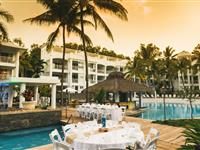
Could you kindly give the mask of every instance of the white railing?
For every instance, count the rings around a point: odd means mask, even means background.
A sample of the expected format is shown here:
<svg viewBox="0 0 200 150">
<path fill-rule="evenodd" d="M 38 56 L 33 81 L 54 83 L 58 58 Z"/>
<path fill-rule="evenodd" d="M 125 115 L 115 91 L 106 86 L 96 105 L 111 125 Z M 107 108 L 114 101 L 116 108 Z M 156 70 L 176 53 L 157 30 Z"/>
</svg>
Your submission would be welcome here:
<svg viewBox="0 0 200 150">
<path fill-rule="evenodd" d="M 74 83 L 78 83 L 78 79 L 76 79 L 72 78 L 72 82 Z"/>
<path fill-rule="evenodd" d="M 0 62 L 14 63 L 13 57 L 9 56 L 0 56 Z"/>
<path fill-rule="evenodd" d="M 62 65 L 58 64 L 54 64 L 54 69 L 62 69 Z M 67 70 L 69 68 L 66 66 L 64 66 L 64 69 Z"/>
<path fill-rule="evenodd" d="M 101 73 L 105 73 L 105 70 L 99 70 L 96 72 Z"/>
</svg>

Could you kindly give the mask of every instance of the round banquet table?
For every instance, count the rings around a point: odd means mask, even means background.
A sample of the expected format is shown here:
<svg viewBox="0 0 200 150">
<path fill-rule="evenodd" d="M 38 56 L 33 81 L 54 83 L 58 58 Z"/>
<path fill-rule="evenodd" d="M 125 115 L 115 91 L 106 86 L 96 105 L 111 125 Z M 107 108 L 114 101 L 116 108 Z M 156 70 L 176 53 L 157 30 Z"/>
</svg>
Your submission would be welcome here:
<svg viewBox="0 0 200 150">
<path fill-rule="evenodd" d="M 98 128 L 94 128 L 90 130 L 88 129 L 80 131 L 80 130 L 76 132 L 77 133 L 72 136 L 68 135 L 68 141 L 70 138 L 71 142 L 71 147 L 75 149 L 73 150 L 99 150 L 109 148 L 119 148 L 124 149 L 128 146 L 130 145 L 134 145 L 136 141 L 143 142 L 144 142 L 144 135 L 142 131 L 140 129 L 132 127 L 118 127 L 120 126 L 108 129 L 108 132 L 99 132 Z"/>
</svg>

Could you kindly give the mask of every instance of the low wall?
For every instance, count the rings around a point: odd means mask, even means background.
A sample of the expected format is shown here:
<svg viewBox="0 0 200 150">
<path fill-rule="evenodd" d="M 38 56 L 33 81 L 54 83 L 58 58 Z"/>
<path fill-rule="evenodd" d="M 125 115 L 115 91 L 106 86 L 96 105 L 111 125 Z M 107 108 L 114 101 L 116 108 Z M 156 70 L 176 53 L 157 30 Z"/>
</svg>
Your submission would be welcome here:
<svg viewBox="0 0 200 150">
<path fill-rule="evenodd" d="M 60 123 L 61 115 L 61 110 L 34 110 L 34 111 L 16 112 L 6 112 L 0 113 L 0 132 L 4 132 L 21 129 L 38 127 L 47 126 L 56 124 Z"/>
</svg>

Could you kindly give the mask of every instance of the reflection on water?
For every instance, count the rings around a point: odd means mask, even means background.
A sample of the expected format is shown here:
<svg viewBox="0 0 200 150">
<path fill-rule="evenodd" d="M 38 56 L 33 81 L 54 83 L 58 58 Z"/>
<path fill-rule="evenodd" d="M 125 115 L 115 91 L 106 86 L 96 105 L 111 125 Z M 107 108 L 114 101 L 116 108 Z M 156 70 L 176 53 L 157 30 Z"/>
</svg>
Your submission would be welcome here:
<svg viewBox="0 0 200 150">
<path fill-rule="evenodd" d="M 169 119 L 179 119 L 190 118 L 190 106 L 186 104 L 179 104 L 169 103 L 167 104 L 166 105 L 166 118 Z M 151 120 L 163 120 L 164 116 L 164 108 L 162 103 L 144 103 L 143 106 L 148 108 L 138 117 Z M 194 110 L 193 116 L 196 117 L 200 117 L 200 105 L 193 105 L 193 112 Z"/>
</svg>

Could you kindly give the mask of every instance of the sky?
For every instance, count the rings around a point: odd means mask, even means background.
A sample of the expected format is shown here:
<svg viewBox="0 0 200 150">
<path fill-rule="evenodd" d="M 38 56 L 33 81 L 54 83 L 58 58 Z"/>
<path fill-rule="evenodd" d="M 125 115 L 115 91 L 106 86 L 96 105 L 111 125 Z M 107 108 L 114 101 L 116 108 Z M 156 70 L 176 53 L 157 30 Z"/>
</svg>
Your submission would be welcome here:
<svg viewBox="0 0 200 150">
<path fill-rule="evenodd" d="M 96 31 L 90 27 L 86 27 L 86 32 L 92 40 L 94 46 L 100 45 L 101 47 L 105 47 L 113 50 L 118 53 L 121 53 L 127 56 L 133 56 L 133 52 L 138 49 L 141 43 L 145 44 L 152 43 L 156 44 L 163 51 L 168 45 L 172 47 L 178 52 L 185 50 L 192 51 L 197 44 L 200 43 L 200 0 L 122 0 L 120 1 L 128 11 L 128 21 L 126 22 L 119 19 L 109 14 L 105 14 L 105 12 L 99 12 L 111 30 L 114 37 L 114 43 L 108 38 L 104 32 L 100 29 Z M 55 30 L 56 26 L 40 26 L 22 22 L 23 20 L 40 14 L 46 10 L 34 0 L 0 0 L 1 5 L 0 7 L 9 11 L 15 17 L 15 22 L 11 24 L 6 24 L 9 34 L 11 39 L 21 37 L 26 47 L 30 47 L 30 45 L 34 43 L 41 44 L 45 42 L 51 32 Z M 66 38 L 66 42 L 74 42 L 81 43 L 80 39 L 74 35 L 69 35 L 71 36 Z M 61 36 L 56 42 L 57 46 L 62 44 Z"/>
</svg>

